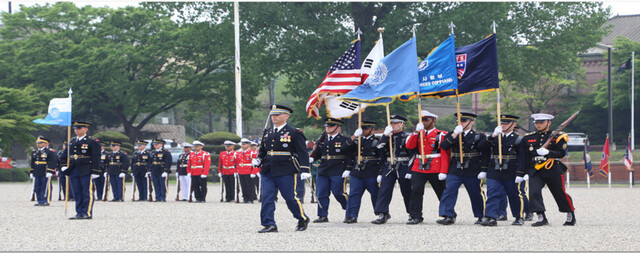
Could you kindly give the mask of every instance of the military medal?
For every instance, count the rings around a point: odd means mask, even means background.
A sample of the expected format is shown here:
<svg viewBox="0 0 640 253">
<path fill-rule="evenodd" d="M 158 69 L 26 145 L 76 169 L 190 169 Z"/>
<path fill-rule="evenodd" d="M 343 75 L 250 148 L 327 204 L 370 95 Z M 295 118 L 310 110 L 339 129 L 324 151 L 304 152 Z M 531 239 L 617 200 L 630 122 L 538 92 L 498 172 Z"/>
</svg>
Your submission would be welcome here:
<svg viewBox="0 0 640 253">
<path fill-rule="evenodd" d="M 535 149 L 531 146 L 530 145 L 529 151 L 533 151 Z"/>
<path fill-rule="evenodd" d="M 286 143 L 285 142 L 282 146 L 286 148 L 287 146 L 288 148 L 288 144 Z"/>
<path fill-rule="evenodd" d="M 342 151 L 338 148 L 334 151 L 338 152 Z"/>
</svg>

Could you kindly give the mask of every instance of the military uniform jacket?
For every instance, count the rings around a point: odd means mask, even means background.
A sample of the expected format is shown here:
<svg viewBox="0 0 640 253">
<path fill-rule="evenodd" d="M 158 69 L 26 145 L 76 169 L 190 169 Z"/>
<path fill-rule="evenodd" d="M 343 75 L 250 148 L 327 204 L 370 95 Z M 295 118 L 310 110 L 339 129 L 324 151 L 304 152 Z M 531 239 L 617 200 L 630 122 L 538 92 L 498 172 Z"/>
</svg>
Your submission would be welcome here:
<svg viewBox="0 0 640 253">
<path fill-rule="evenodd" d="M 414 151 L 406 148 L 406 142 L 409 134 L 403 131 L 391 135 L 393 139 L 393 149 L 395 162 L 394 169 L 403 172 L 407 172 L 410 160 L 414 153 Z M 384 158 L 383 162 L 387 163 L 386 167 L 390 161 L 389 140 L 389 136 L 382 135 L 379 146 L 382 150 L 381 151 Z"/>
<path fill-rule="evenodd" d="M 224 175 L 233 175 L 237 172 L 236 169 L 237 154 L 236 151 L 222 151 L 219 156 L 219 164 L 218 162 L 219 173 L 221 173 Z"/>
<path fill-rule="evenodd" d="M 429 132 L 423 129 L 423 149 L 425 157 L 423 161 L 428 163 L 428 166 L 422 167 L 420 165 L 420 133 L 414 133 L 410 135 L 406 142 L 406 148 L 414 151 L 413 162 L 410 166 L 412 171 L 422 173 L 447 173 L 449 168 L 450 156 L 450 150 L 444 150 L 441 144 L 445 142 L 444 138 L 447 132 L 439 130 L 435 128 Z"/>
<path fill-rule="evenodd" d="M 57 156 L 55 152 L 50 150 L 48 147 L 44 147 L 42 150 L 36 150 L 32 152 L 31 159 L 31 168 L 30 173 L 37 177 L 45 177 L 47 173 L 55 173 L 56 165 L 57 167 L 58 160 Z"/>
<path fill-rule="evenodd" d="M 382 174 L 383 166 L 386 163 L 382 160 L 385 158 L 381 148 L 377 147 L 380 145 L 380 139 L 373 134 L 368 137 L 361 136 L 361 153 L 362 161 L 358 167 L 356 162 L 358 161 L 354 160 L 354 166 L 347 169 L 351 171 L 350 176 L 358 178 L 372 178 Z M 358 147 L 358 138 L 356 138 L 350 147 L 350 151 L 355 159 L 357 159 Z"/>
<path fill-rule="evenodd" d="M 290 175 L 296 173 L 309 173 L 309 156 L 306 144 L 305 145 L 306 138 L 301 130 L 295 128 L 289 124 L 285 124 L 276 132 L 274 128 L 269 128 L 264 131 L 262 140 L 258 154 L 258 158 L 262 160 L 262 164 L 261 173 L 269 173 L 273 176 L 279 176 Z"/>
<path fill-rule="evenodd" d="M 149 173 L 150 161 L 150 151 L 146 150 L 141 151 L 137 150 L 132 154 L 131 163 L 132 173 L 136 176 L 141 177 L 139 176 L 144 176 L 148 171 Z"/>
<path fill-rule="evenodd" d="M 118 177 L 120 173 L 127 173 L 129 169 L 129 157 L 127 153 L 119 150 L 116 152 L 112 152 L 108 157 L 107 172 L 109 176 L 114 177 Z"/>
<path fill-rule="evenodd" d="M 170 173 L 171 171 L 172 157 L 170 152 L 166 149 L 161 149 L 159 150 L 155 150 L 151 151 L 151 158 L 150 171 L 152 176 L 159 177 L 165 172 Z"/>
<path fill-rule="evenodd" d="M 253 160 L 253 151 L 249 149 L 248 149 L 244 151 L 241 150 L 236 152 L 236 166 L 238 174 L 243 175 L 256 174 L 253 171 L 252 158 Z"/>
<path fill-rule="evenodd" d="M 176 171 L 179 175 L 184 176 L 188 174 L 187 169 L 188 168 L 189 156 L 190 153 L 182 153 L 184 154 L 180 154 L 179 158 L 178 158 Z"/>
<path fill-rule="evenodd" d="M 104 151 L 101 151 L 100 168 L 101 175 L 105 173 L 108 165 L 109 157 L 110 154 L 106 151 L 102 150 Z"/>
<path fill-rule="evenodd" d="M 499 153 L 498 148 L 499 144 L 498 137 L 487 136 L 485 141 L 480 143 L 482 151 L 491 154 L 488 164 L 487 173 L 487 178 L 490 178 L 498 180 L 511 180 L 515 179 L 518 166 L 518 158 L 519 146 L 522 141 L 522 137 L 513 132 L 502 136 L 502 165 L 499 164 Z"/>
<path fill-rule="evenodd" d="M 194 176 L 208 175 L 210 168 L 211 162 L 211 158 L 209 153 L 203 150 L 199 152 L 192 152 L 189 154 L 187 172 Z"/>
<path fill-rule="evenodd" d="M 463 148 L 464 164 L 460 164 L 460 160 L 459 155 L 460 155 L 458 142 L 460 137 L 452 138 L 452 131 L 445 136 L 445 140 L 442 144 L 442 148 L 446 150 L 451 150 L 451 157 L 448 174 L 464 177 L 475 177 L 482 171 L 486 172 L 487 170 L 489 155 L 487 152 L 482 152 L 480 145 L 486 140 L 486 136 L 481 133 L 477 133 L 473 130 L 469 130 L 467 134 L 461 133 L 463 141 Z"/>
<path fill-rule="evenodd" d="M 559 160 L 565 156 L 567 147 L 568 137 L 565 133 L 561 132 L 559 133 L 557 138 L 552 139 L 548 148 L 549 154 L 543 156 L 539 156 L 536 150 L 541 147 L 544 143 L 551 135 L 551 131 L 544 132 L 538 132 L 527 133 L 523 138 L 520 145 L 518 155 L 518 167 L 517 176 L 524 176 L 525 173 L 531 176 L 538 172 L 543 173 L 564 174 L 568 168 Z M 535 165 L 538 164 L 543 167 L 539 170 L 536 170 Z"/>
<path fill-rule="evenodd" d="M 86 176 L 92 174 L 100 174 L 100 162 L 101 154 L 100 156 L 101 149 L 97 139 L 86 135 L 81 138 L 75 137 L 69 142 L 70 156 L 70 162 L 68 168 L 65 172 L 66 175 L 70 175 L 73 170 L 78 170 L 78 176 Z M 63 152 L 61 159 L 67 159 L 67 152 Z"/>
<path fill-rule="evenodd" d="M 68 166 L 67 163 L 66 155 L 67 151 L 68 150 L 64 149 L 57 152 L 57 158 L 58 162 L 57 167 L 58 171 L 61 171 L 61 167 L 66 166 Z M 57 174 L 60 176 L 62 176 L 62 174 Z M 64 155 L 64 160 L 63 157 L 63 153 Z"/>
<path fill-rule="evenodd" d="M 331 141 L 329 140 L 330 136 L 326 136 L 323 142 L 317 144 L 316 153 L 314 159 L 316 160 L 320 160 L 320 164 L 318 167 L 318 175 L 325 176 L 334 176 L 341 175 L 346 170 L 350 170 L 354 165 L 354 158 L 353 151 L 349 150 L 353 142 L 352 142 L 350 138 L 338 133 Z"/>
</svg>

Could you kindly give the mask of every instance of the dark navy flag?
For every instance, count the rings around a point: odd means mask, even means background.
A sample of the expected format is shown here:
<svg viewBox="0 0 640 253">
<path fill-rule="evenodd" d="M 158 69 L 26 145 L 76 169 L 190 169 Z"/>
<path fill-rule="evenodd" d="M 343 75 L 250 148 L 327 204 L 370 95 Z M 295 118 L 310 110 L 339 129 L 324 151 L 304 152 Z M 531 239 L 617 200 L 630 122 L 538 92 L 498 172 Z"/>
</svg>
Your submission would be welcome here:
<svg viewBox="0 0 640 253">
<path fill-rule="evenodd" d="M 586 137 L 585 140 L 584 147 L 583 160 L 585 164 L 585 170 L 589 176 L 589 177 L 593 177 L 592 164 L 589 152 L 590 152 L 590 143 L 588 137 Z"/>
<path fill-rule="evenodd" d="M 460 95 L 468 93 L 474 93 L 488 91 L 492 91 L 499 87 L 497 52 L 497 46 L 496 35 L 493 34 L 480 41 L 470 45 L 459 47 L 455 49 L 456 59 L 456 65 L 458 76 L 458 92 Z M 434 94 L 439 97 L 446 97 L 455 96 L 455 90 Z"/>
<path fill-rule="evenodd" d="M 618 68 L 617 72 L 625 72 L 623 71 L 628 70 L 632 68 L 632 64 L 631 62 L 632 58 L 631 57 L 626 61 Z"/>
</svg>

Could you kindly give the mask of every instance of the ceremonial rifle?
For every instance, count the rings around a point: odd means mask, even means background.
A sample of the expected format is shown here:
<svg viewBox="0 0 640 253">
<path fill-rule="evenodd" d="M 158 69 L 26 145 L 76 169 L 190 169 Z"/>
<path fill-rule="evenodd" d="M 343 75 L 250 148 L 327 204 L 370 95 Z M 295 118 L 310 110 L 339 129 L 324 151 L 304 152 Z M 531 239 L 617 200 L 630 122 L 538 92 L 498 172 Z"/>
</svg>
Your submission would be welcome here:
<svg viewBox="0 0 640 253">
<path fill-rule="evenodd" d="M 548 148 L 553 138 L 554 140 L 558 135 L 569 123 L 575 119 L 580 112 L 580 110 L 579 110 L 573 114 L 556 129 L 553 131 L 549 137 L 540 148 Z M 536 164 L 535 167 L 538 170 L 543 167 L 546 163 L 541 163 L 543 164 Z"/>
<path fill-rule="evenodd" d="M 153 190 L 152 179 L 152 175 L 149 175 L 148 180 L 149 196 L 148 198 L 151 203 L 153 200 Z"/>
<path fill-rule="evenodd" d="M 177 191 L 175 200 L 178 201 L 179 201 L 179 195 L 181 190 L 180 179 L 179 181 L 179 176 L 176 178 L 177 182 Z"/>
<path fill-rule="evenodd" d="M 135 179 L 136 178 L 132 176 L 133 190 L 132 197 L 132 201 L 135 201 L 136 187 L 137 189 L 136 185 L 137 186 Z"/>
<path fill-rule="evenodd" d="M 235 195 L 236 193 L 235 203 L 239 203 L 239 192 L 240 192 L 238 178 L 239 178 L 239 175 L 235 175 L 234 173 L 235 181 Z"/>
<path fill-rule="evenodd" d="M 106 178 L 105 185 L 105 190 L 104 194 L 103 201 L 107 201 L 108 197 L 109 187 L 109 182 L 110 184 L 109 179 L 110 181 L 108 173 Z"/>
</svg>

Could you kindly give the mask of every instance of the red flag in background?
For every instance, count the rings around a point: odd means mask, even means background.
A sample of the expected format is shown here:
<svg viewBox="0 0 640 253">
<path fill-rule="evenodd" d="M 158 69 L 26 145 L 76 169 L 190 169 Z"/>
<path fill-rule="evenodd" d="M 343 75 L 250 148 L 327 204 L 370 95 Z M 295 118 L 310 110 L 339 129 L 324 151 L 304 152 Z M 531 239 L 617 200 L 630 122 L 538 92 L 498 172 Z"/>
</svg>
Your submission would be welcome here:
<svg viewBox="0 0 640 253">
<path fill-rule="evenodd" d="M 607 135 L 605 143 L 603 149 L 603 151 L 600 164 L 600 174 L 601 174 L 606 177 L 607 175 L 608 177 L 609 169 L 609 136 Z"/>
</svg>

